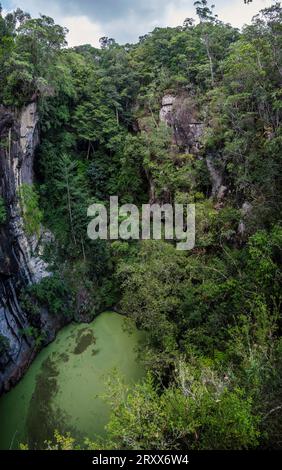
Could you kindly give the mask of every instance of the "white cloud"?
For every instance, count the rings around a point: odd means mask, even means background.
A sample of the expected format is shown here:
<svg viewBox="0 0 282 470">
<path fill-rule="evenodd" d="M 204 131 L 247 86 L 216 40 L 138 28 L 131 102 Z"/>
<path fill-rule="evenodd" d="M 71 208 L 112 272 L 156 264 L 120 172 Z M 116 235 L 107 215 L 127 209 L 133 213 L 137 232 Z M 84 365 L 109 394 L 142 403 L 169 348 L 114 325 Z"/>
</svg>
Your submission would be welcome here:
<svg viewBox="0 0 282 470">
<path fill-rule="evenodd" d="M 169 25 L 170 26 L 177 26 L 182 25 L 185 19 L 189 17 L 195 17 L 195 9 L 191 3 L 186 1 L 187 2 L 182 2 L 179 6 L 175 6 L 173 2 L 172 2 L 168 5 L 166 7 L 162 21 L 162 24 L 165 26 Z"/>
<path fill-rule="evenodd" d="M 104 34 L 101 25 L 95 23 L 90 21 L 86 16 L 79 16 L 75 17 L 67 16 L 61 19 L 61 24 L 69 29 L 69 33 L 67 36 L 68 45 L 71 47 L 76 46 L 83 44 L 90 44 L 96 47 L 99 47 L 99 40 Z"/>
<path fill-rule="evenodd" d="M 94 12 L 95 2 L 93 1 L 92 7 L 86 15 L 85 10 L 86 0 L 80 5 L 79 0 L 73 0 L 72 3 L 77 9 L 81 8 L 81 13 L 76 16 L 68 10 L 68 1 L 64 11 L 63 0 L 28 0 L 11 0 L 13 4 L 31 12 L 34 17 L 41 13 L 53 16 L 56 22 L 68 28 L 70 32 L 68 36 L 69 45 L 72 46 L 89 43 L 97 47 L 99 43 L 99 38 L 103 36 L 114 37 L 119 43 L 138 42 L 138 37 L 151 31 L 156 27 L 175 26 L 182 25 L 184 20 L 188 17 L 195 17 L 194 0 L 167 0 L 160 2 L 160 0 L 150 0 L 151 4 L 150 14 L 142 14 L 140 8 L 140 0 L 132 0 L 131 4 L 126 1 L 116 0 L 111 15 L 105 13 L 109 10 L 100 8 L 95 18 Z M 234 26 L 239 27 L 251 22 L 252 17 L 262 9 L 273 5 L 273 0 L 255 0 L 247 6 L 242 0 L 214 0 L 216 7 L 216 12 L 221 20 Z M 130 8 L 119 10 L 119 6 L 130 4 Z M 101 0 L 97 0 L 96 7 L 100 5 Z M 149 0 L 145 0 L 144 5 L 149 5 Z M 113 0 L 104 0 L 105 4 L 109 3 Z M 162 2 L 162 8 L 159 7 Z"/>
<path fill-rule="evenodd" d="M 52 1 L 53 2 L 48 2 L 41 0 L 10 0 L 11 9 L 21 8 L 21 9 L 35 17 L 40 13 L 51 16 L 57 18 L 62 10 L 59 5 L 56 5 L 56 2 Z"/>
<path fill-rule="evenodd" d="M 246 24 L 250 24 L 252 17 L 256 15 L 260 10 L 272 6 L 274 1 L 268 0 L 253 0 L 253 2 L 249 4 L 245 5 L 242 0 L 234 0 L 218 9 L 219 13 L 219 18 L 223 21 L 227 23 L 231 23 L 234 27 L 240 27 Z"/>
<path fill-rule="evenodd" d="M 230 23 L 234 26 L 239 28 L 246 24 L 250 24 L 253 17 L 263 9 L 272 6 L 275 2 L 272 0 L 254 0 L 249 4 L 244 4 L 243 0 L 216 1 L 212 2 L 212 0 L 209 3 L 215 3 L 215 13 L 217 13 L 220 19 L 226 23 Z M 165 8 L 161 21 L 162 25 L 176 26 L 181 25 L 186 18 L 191 17 L 196 19 L 195 8 L 192 1 L 183 0 L 177 7 L 173 1 Z"/>
</svg>

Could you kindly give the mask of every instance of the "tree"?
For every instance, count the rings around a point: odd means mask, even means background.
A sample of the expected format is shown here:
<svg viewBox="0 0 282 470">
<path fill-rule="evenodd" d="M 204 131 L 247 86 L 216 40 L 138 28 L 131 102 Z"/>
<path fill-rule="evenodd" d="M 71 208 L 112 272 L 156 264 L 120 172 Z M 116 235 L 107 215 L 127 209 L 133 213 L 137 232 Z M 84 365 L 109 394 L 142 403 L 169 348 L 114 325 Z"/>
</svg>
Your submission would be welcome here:
<svg viewBox="0 0 282 470">
<path fill-rule="evenodd" d="M 1 100 L 6 105 L 19 108 L 31 100 L 39 100 L 41 141 L 35 161 L 40 199 L 32 197 L 30 222 L 37 220 L 37 210 L 44 209 L 44 223 L 54 233 L 56 240 L 45 252 L 67 279 L 72 292 L 83 291 L 83 312 L 92 313 L 113 306 L 132 319 L 146 334 L 140 355 L 149 370 L 149 378 L 129 390 L 120 384 L 109 387 L 112 412 L 106 441 L 87 441 L 86 448 L 223 449 L 277 448 L 281 447 L 281 314 L 281 131 L 282 15 L 279 3 L 265 9 L 240 31 L 220 21 L 207 0 L 200 0 L 194 5 L 200 21 L 196 24 L 189 18 L 180 27 L 156 28 L 135 44 L 118 45 L 113 39 L 102 38 L 100 50 L 88 45 L 65 49 L 64 30 L 47 17 L 33 19 L 19 11 L 0 20 L 0 58 Z M 149 202 L 196 203 L 196 247 L 190 252 L 177 252 L 173 241 L 92 242 L 86 238 L 87 206 L 93 202 L 108 203 L 109 195 L 118 195 L 121 202 L 139 205 Z M 47 305 L 52 313 L 63 313 L 65 288 L 56 278 L 35 286 L 26 310 L 32 312 L 34 306 Z M 176 97 L 166 124 L 160 121 L 159 113 L 164 95 Z M 54 448 L 80 448 L 71 436 L 62 437 L 56 432 Z M 221 190 L 217 201 L 208 161 L 220 174 Z"/>
<path fill-rule="evenodd" d="M 196 7 L 196 12 L 199 17 L 201 23 L 202 22 L 214 22 L 218 15 L 214 16 L 213 14 L 213 10 L 215 7 L 215 5 L 211 5 L 211 7 L 209 7 L 208 2 L 208 0 L 199 0 L 194 2 L 194 6 Z"/>
<path fill-rule="evenodd" d="M 74 244 L 81 243 L 82 250 L 84 251 L 84 242 L 86 235 L 87 212 L 87 208 L 90 202 L 89 199 L 89 195 L 84 175 L 83 169 L 76 160 L 71 159 L 70 155 L 63 154 L 58 161 L 56 165 L 56 175 L 54 180 L 54 184 L 57 192 L 57 196 L 60 201 L 59 212 L 65 221 L 70 232 L 72 241 Z"/>
<path fill-rule="evenodd" d="M 36 234 L 38 237 L 40 233 L 41 223 L 43 219 L 43 213 L 40 209 L 39 204 L 39 196 L 33 185 L 26 184 L 22 184 L 19 188 L 18 196 L 19 195 L 22 212 L 24 223 L 24 227 L 27 234 L 31 236 Z"/>
<path fill-rule="evenodd" d="M 209 8 L 207 0 L 195 1 L 194 6 L 196 6 L 196 12 L 200 19 L 202 36 L 205 46 L 210 66 L 211 82 L 212 86 L 214 86 L 215 82 L 214 68 L 213 57 L 211 49 L 211 40 L 210 33 L 211 29 L 208 25 L 213 24 L 217 21 L 217 15 L 213 16 L 212 10 L 214 9 L 214 4 Z"/>
<path fill-rule="evenodd" d="M 252 415 L 251 400 L 245 400 L 243 391 L 239 389 L 230 390 L 211 369 L 204 368 L 198 376 L 200 370 L 181 361 L 177 366 L 176 373 L 176 382 L 161 392 L 149 375 L 144 383 L 136 385 L 133 390 L 125 390 L 121 383 L 112 384 L 110 395 L 112 413 L 108 427 L 110 440 L 119 448 L 136 449 L 140 450 L 153 449 L 167 450 L 172 449 L 186 449 L 209 450 L 218 448 L 223 449 L 238 449 L 251 448 L 256 446 L 259 433 L 257 428 L 259 420 Z"/>
<path fill-rule="evenodd" d="M 101 37 L 99 40 L 99 42 L 101 46 L 102 49 L 107 49 L 111 47 L 116 45 L 115 39 L 106 37 Z"/>
</svg>

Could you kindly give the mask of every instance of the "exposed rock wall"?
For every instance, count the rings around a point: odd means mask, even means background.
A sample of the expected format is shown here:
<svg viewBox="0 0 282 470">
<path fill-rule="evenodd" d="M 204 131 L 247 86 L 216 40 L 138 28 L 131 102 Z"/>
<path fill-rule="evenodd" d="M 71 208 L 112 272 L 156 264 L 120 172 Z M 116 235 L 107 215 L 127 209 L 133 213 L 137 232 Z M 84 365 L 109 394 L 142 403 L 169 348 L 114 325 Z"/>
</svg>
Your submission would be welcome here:
<svg viewBox="0 0 282 470">
<path fill-rule="evenodd" d="M 168 94 L 163 97 L 160 113 L 160 121 L 165 123 L 173 129 L 174 143 L 179 147 L 183 149 L 188 153 L 195 154 L 199 152 L 201 145 L 201 140 L 204 129 L 204 124 L 198 120 L 194 102 L 190 97 L 185 95 L 175 96 Z"/>
<path fill-rule="evenodd" d="M 173 142 L 180 150 L 201 158 L 202 141 L 205 128 L 205 123 L 198 118 L 198 113 L 195 104 L 194 99 L 187 94 L 176 96 L 169 93 L 163 96 L 159 117 L 161 121 L 173 129 Z M 213 156 L 209 155 L 205 158 L 210 178 L 212 189 L 211 195 L 220 204 L 225 197 L 228 189 L 224 184 L 224 178 L 223 171 L 217 165 L 216 159 Z"/>
<path fill-rule="evenodd" d="M 24 183 L 29 184 L 33 183 L 33 162 L 36 147 L 39 143 L 38 128 L 38 116 L 36 103 L 31 103 L 19 112 L 0 107 L 0 196 L 4 199 L 7 210 L 7 220 L 5 224 L 0 225 L 0 349 L 1 352 L 1 340 L 9 346 L 3 349 L 0 358 L 0 394 L 18 381 L 36 354 L 34 341 L 26 332 L 29 327 L 28 312 L 23 312 L 19 302 L 19 295 L 23 287 L 40 281 L 44 277 L 49 275 L 46 263 L 36 254 L 38 247 L 38 241 L 36 237 L 29 238 L 25 233 L 18 200 L 18 187 Z M 48 331 L 47 341 L 51 339 L 59 326 L 57 320 L 50 320 L 46 311 L 42 310 L 42 329 Z"/>
<path fill-rule="evenodd" d="M 228 189 L 223 183 L 224 179 L 223 175 L 223 171 L 221 169 L 217 168 L 215 159 L 211 156 L 209 155 L 206 159 L 207 166 L 209 173 L 212 186 L 212 197 L 217 199 L 219 203 L 223 200 L 227 193 Z"/>
</svg>

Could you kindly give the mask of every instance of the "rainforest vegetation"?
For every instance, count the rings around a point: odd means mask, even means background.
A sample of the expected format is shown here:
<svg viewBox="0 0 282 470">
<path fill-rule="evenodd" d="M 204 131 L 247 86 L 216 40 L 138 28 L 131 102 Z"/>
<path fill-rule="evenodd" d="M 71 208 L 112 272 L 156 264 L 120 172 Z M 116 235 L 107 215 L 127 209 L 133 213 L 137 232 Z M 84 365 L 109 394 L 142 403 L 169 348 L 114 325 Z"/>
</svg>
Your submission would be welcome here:
<svg viewBox="0 0 282 470">
<path fill-rule="evenodd" d="M 147 378 L 128 392 L 121 381 L 113 380 L 108 392 L 112 410 L 106 440 L 85 443 L 85 449 L 229 449 L 282 448 L 281 244 L 282 240 L 281 214 L 282 74 L 282 6 L 278 3 L 264 10 L 240 31 L 221 21 L 206 0 L 195 1 L 198 23 L 188 17 L 180 27 L 157 28 L 134 44 L 119 45 L 113 38 L 101 37 L 99 49 L 89 45 L 67 48 L 65 29 L 46 16 L 35 18 L 20 10 L 0 16 L 0 102 L 6 107 L 18 109 L 33 101 L 38 101 L 40 117 L 40 144 L 37 150 L 34 185 L 22 188 L 21 200 L 24 207 L 26 230 L 37 234 L 41 224 L 52 232 L 54 238 L 44 254 L 55 275 L 22 293 L 23 306 L 30 310 L 35 334 L 40 338 L 36 320 L 36 305 L 44 303 L 53 315 L 77 315 L 77 294 L 82 288 L 86 294 L 82 308 L 90 317 L 115 306 L 121 313 L 134 319 L 138 328 L 147 331 L 146 344 L 139 354 L 148 371 Z M 186 252 L 177 251 L 174 243 L 163 241 L 92 241 L 87 238 L 87 207 L 96 202 L 108 205 L 110 195 L 118 195 L 121 203 L 133 203 L 139 206 L 152 200 L 159 203 L 196 203 L 196 248 Z M 160 121 L 159 113 L 164 95 L 177 97 L 185 108 L 185 118 L 202 124 L 203 130 L 198 151 L 174 140 L 174 128 Z M 222 174 L 225 193 L 220 199 L 215 195 L 208 167 L 209 161 Z M 72 436 L 62 436 L 54 431 L 53 448 L 77 448 Z M 0 225 L 6 217 L 5 204 L 0 198 Z M 5 339 L 0 334 L 0 353 L 5 347 Z"/>
</svg>

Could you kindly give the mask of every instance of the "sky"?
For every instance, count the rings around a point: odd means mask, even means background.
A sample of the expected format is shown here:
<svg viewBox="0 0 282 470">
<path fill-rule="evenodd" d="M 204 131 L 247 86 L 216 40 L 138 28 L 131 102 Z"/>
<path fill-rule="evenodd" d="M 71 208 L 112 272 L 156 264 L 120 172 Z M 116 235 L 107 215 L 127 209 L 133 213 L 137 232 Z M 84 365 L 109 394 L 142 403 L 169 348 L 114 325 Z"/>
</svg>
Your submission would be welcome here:
<svg viewBox="0 0 282 470">
<path fill-rule="evenodd" d="M 195 17 L 194 0 L 47 0 L 0 0 L 4 13 L 18 7 L 30 13 L 33 17 L 37 17 L 40 13 L 53 17 L 57 23 L 68 28 L 69 32 L 67 39 L 70 47 L 82 44 L 91 44 L 99 47 L 99 38 L 105 36 L 111 37 L 121 44 L 128 42 L 137 42 L 139 37 L 151 31 L 156 27 L 182 25 L 186 17 Z M 245 5 L 243 0 L 212 0 L 216 5 L 215 12 L 222 21 L 230 23 L 236 27 L 240 27 L 250 22 L 252 17 L 262 9 L 273 4 L 273 0 L 254 0 L 250 5 Z"/>
</svg>

